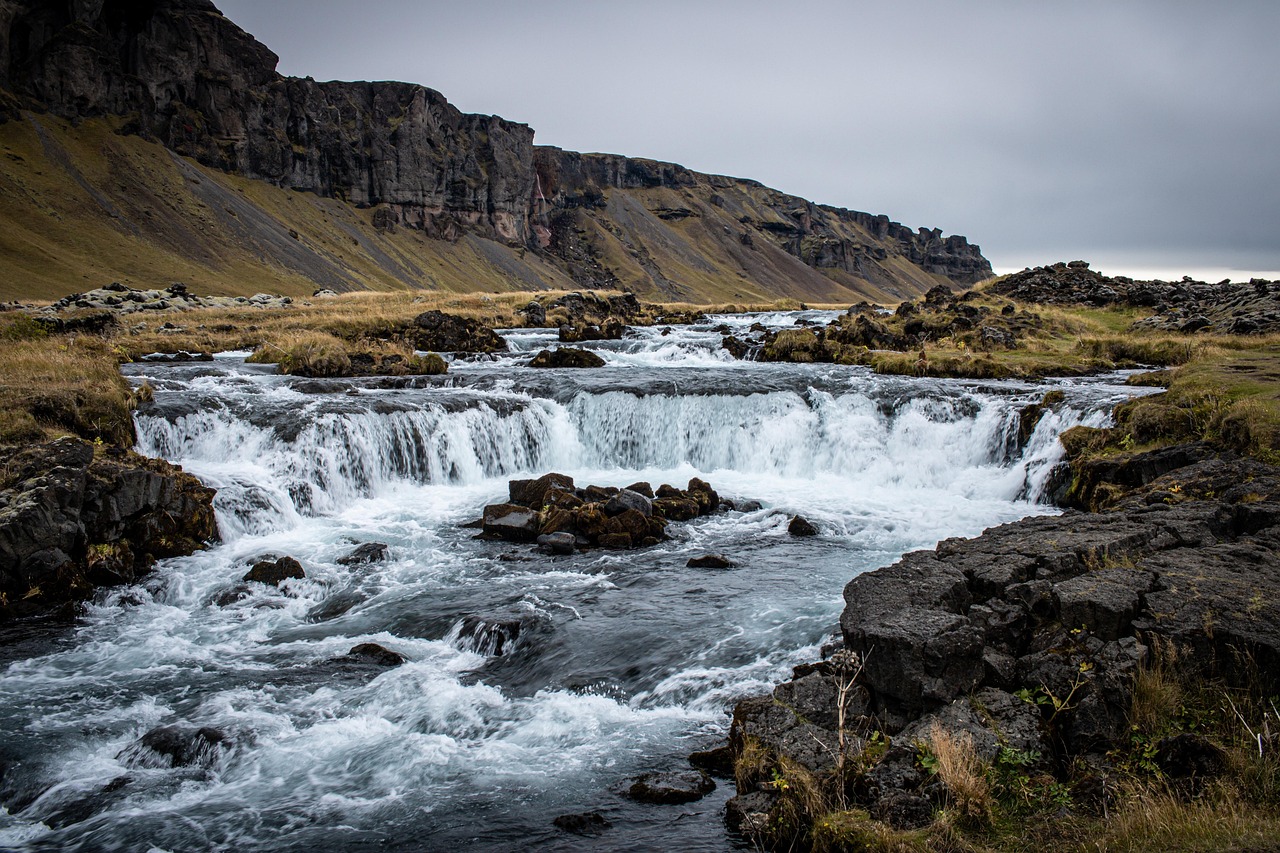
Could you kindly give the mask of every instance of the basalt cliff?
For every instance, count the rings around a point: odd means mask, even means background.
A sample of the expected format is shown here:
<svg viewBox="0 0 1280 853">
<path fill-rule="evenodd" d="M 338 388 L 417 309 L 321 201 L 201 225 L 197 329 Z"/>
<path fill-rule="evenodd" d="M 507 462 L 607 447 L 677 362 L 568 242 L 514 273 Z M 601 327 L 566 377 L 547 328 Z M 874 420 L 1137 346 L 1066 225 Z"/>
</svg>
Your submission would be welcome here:
<svg viewBox="0 0 1280 853">
<path fill-rule="evenodd" d="M 707 301 L 776 298 L 900 301 L 942 283 L 970 284 L 992 274 L 978 247 L 934 229 L 909 229 L 885 217 L 819 205 L 748 180 L 698 173 L 670 163 L 536 146 L 532 128 L 494 116 L 463 114 L 430 88 L 397 82 L 322 82 L 279 75 L 276 55 L 221 14 L 208 0 L 73 0 L 0 0 L 0 264 L 0 299 L 55 295 L 109 278 L 150 286 L 178 279 L 210 293 L 307 292 L 317 286 L 339 290 L 417 287 L 462 290 L 621 287 L 654 299 Z"/>
</svg>

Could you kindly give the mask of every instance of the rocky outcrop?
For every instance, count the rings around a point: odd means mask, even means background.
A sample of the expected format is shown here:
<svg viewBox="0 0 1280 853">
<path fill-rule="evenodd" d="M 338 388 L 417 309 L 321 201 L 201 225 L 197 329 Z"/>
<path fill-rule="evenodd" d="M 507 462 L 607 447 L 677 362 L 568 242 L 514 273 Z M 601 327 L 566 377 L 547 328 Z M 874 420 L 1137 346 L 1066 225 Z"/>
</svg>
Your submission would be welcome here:
<svg viewBox="0 0 1280 853">
<path fill-rule="evenodd" d="M 738 794 L 728 810 L 740 824 L 765 826 L 786 795 L 763 769 L 797 765 L 817 777 L 844 774 L 852 804 L 901 829 L 929 823 L 938 800 L 937 781 L 921 768 L 917 745 L 933 742 L 939 731 L 971 742 L 979 759 L 1034 762 L 1042 774 L 1085 765 L 1105 774 L 1111 752 L 1127 746 L 1134 679 L 1155 645 L 1178 651 L 1180 665 L 1193 675 L 1272 696 L 1280 684 L 1280 471 L 1261 462 L 1191 452 L 1189 466 L 1151 465 L 1160 472 L 1131 487 L 1113 511 L 1032 518 L 990 529 L 975 539 L 942 541 L 934 550 L 914 552 L 888 567 L 855 577 L 846 587 L 841 629 L 844 648 L 829 660 L 796 668 L 795 677 L 766 696 L 743 701 L 736 707 L 730 741 L 738 760 Z M 1211 742 L 1161 743 L 1170 768 L 1220 766 L 1222 757 Z"/>
<path fill-rule="evenodd" d="M 423 313 L 415 317 L 407 334 L 417 349 L 439 352 L 480 352 L 484 353 L 505 352 L 508 348 L 506 341 L 493 330 L 472 319 L 432 310 Z"/>
<path fill-rule="evenodd" d="M 667 538 L 666 527 L 670 521 L 684 521 L 719 511 L 721 504 L 719 495 L 704 481 L 693 477 L 684 490 L 665 484 L 654 491 L 644 482 L 624 488 L 594 486 L 576 487 L 572 478 L 558 473 L 550 473 L 536 479 L 509 481 L 509 502 L 486 506 L 479 524 L 482 538 L 519 542 L 535 542 L 549 553 L 564 554 L 592 547 L 620 550 L 656 545 Z"/>
<path fill-rule="evenodd" d="M 591 351 L 570 347 L 560 347 L 553 350 L 540 350 L 531 360 L 528 366 L 535 368 L 594 368 L 604 366 L 605 360 Z"/>
<path fill-rule="evenodd" d="M 1212 284 L 1185 277 L 1179 282 L 1138 281 L 1125 277 L 1107 277 L 1091 269 L 1086 261 L 1073 261 L 1025 270 L 1005 277 L 991 287 L 989 292 L 1028 302 L 1048 304 L 1120 305 L 1150 309 L 1151 315 L 1136 322 L 1133 328 L 1189 333 L 1204 331 L 1232 334 L 1261 334 L 1280 331 L 1280 283 L 1253 278 L 1249 283 L 1233 283 L 1227 280 Z"/>
<path fill-rule="evenodd" d="M 623 286 L 669 299 L 701 296 L 701 301 L 773 295 L 834 298 L 856 293 L 887 301 L 910 297 L 943 280 L 969 284 L 991 275 L 990 265 L 965 238 L 930 229 L 909 229 L 883 216 L 817 205 L 746 180 L 698 173 L 671 163 L 534 146 L 530 127 L 493 116 L 464 114 L 431 88 L 396 82 L 322 82 L 280 76 L 275 54 L 222 15 L 208 0 L 162 0 L 141 4 L 11 0 L 0 19 L 0 117 L 30 122 L 54 158 L 124 232 L 147 233 L 151 223 L 130 221 L 110 197 L 117 186 L 97 186 L 24 110 L 47 111 L 72 121 L 109 116 L 118 132 L 153 139 L 204 166 L 331 198 L 367 211 L 367 232 L 352 237 L 378 271 L 416 288 L 432 275 L 372 240 L 408 228 L 451 242 L 478 236 L 497 245 L 474 245 L 484 274 L 543 288 L 549 269 L 591 288 Z M 329 288 L 348 289 L 370 279 L 348 274 L 346 257 L 299 234 L 302 225 L 275 223 L 232 193 L 200 186 L 200 203 L 235 214 L 225 227 L 286 268 L 296 270 Z M 201 185 L 197 170 L 183 167 L 185 180 Z M 540 263 L 525 263 L 525 251 L 533 250 Z M 193 256 L 208 261 L 205 250 L 189 249 Z"/>
<path fill-rule="evenodd" d="M 14 451 L 5 471 L 0 499 L 0 619 L 42 612 L 88 597 L 95 587 L 131 582 L 146 573 L 157 559 L 190 554 L 218 536 L 212 505 L 213 491 L 175 466 L 112 447 L 100 449 L 79 439 L 67 438 Z"/>
</svg>

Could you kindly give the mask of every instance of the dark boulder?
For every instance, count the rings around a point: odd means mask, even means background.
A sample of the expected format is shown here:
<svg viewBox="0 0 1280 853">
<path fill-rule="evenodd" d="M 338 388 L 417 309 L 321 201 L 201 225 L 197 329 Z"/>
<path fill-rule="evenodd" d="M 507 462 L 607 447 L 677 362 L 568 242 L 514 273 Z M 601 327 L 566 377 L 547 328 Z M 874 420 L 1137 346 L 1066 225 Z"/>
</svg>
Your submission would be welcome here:
<svg viewBox="0 0 1280 853">
<path fill-rule="evenodd" d="M 792 517 L 788 525 L 788 532 L 791 536 L 800 537 L 804 537 L 815 536 L 819 533 L 818 529 L 802 516 L 797 515 Z"/>
<path fill-rule="evenodd" d="M 664 518 L 674 521 L 687 521 L 699 516 L 699 505 L 691 499 L 685 498 L 679 498 L 659 497 L 652 502 L 653 510 Z"/>
<path fill-rule="evenodd" d="M 539 534 L 539 513 L 525 505 L 513 504 L 486 505 L 483 512 L 482 527 L 482 537 L 518 542 L 534 542 Z"/>
<path fill-rule="evenodd" d="M 716 554 L 709 554 L 689 559 L 686 566 L 692 568 L 726 569 L 733 568 L 735 564 L 730 560 L 722 555 Z"/>
<path fill-rule="evenodd" d="M 713 776 L 724 778 L 732 778 L 734 772 L 735 754 L 732 748 L 726 744 L 712 749 L 691 753 L 688 758 L 692 766 Z"/>
<path fill-rule="evenodd" d="M 484 353 L 505 352 L 508 348 L 506 341 L 490 329 L 473 320 L 433 310 L 420 314 L 413 319 L 409 333 L 416 349 L 435 352 L 479 352 Z"/>
<path fill-rule="evenodd" d="M 619 515 L 629 510 L 633 510 L 647 517 L 653 515 L 653 508 L 651 499 L 638 492 L 627 489 L 623 489 L 608 498 L 603 507 L 605 513 L 611 517 Z"/>
<path fill-rule="evenodd" d="M 291 557 L 286 556 L 273 560 L 263 560 L 256 562 L 248 572 L 241 579 L 246 582 L 256 582 L 271 586 L 279 586 L 284 580 L 305 578 L 305 571 L 299 562 Z"/>
<path fill-rule="evenodd" d="M 539 535 L 536 540 L 539 546 L 543 547 L 546 552 L 555 555 L 570 555 L 575 552 L 577 540 L 574 534 L 570 532 L 555 532 Z"/>
<path fill-rule="evenodd" d="M 530 302 L 518 312 L 523 316 L 526 326 L 538 328 L 545 327 L 547 318 L 545 307 L 540 303 L 535 300 Z"/>
<path fill-rule="evenodd" d="M 50 610 L 88 597 L 96 586 L 132 582 L 147 573 L 157 559 L 189 554 L 218 537 L 212 502 L 214 492 L 174 465 L 109 446 L 95 453 L 94 445 L 71 437 L 52 442 L 26 446 L 11 454 L 0 476 L 0 620 Z"/>
<path fill-rule="evenodd" d="M 511 504 L 516 504 L 540 510 L 544 505 L 546 496 L 549 490 L 556 489 L 571 493 L 574 489 L 574 482 L 572 478 L 558 473 L 548 473 L 538 478 L 530 480 L 511 480 L 508 487 Z"/>
<path fill-rule="evenodd" d="M 1173 779 L 1207 780 L 1216 778 L 1225 772 L 1229 765 L 1225 751 L 1201 734 L 1185 732 L 1163 738 L 1156 744 L 1155 760 L 1162 773 Z"/>
<path fill-rule="evenodd" d="M 388 649 L 376 643 L 362 643 L 351 648 L 347 654 L 347 658 L 384 667 L 395 667 L 407 662 L 407 658 L 403 655 Z"/>
<path fill-rule="evenodd" d="M 715 783 L 707 774 L 699 770 L 646 773 L 636 778 L 627 790 L 628 796 L 636 801 L 655 804 L 679 804 L 691 802 L 701 799 L 715 789 Z"/>
<path fill-rule="evenodd" d="M 213 764 L 227 744 L 226 735 L 217 729 L 208 727 L 197 728 L 177 725 L 171 725 L 151 729 L 137 741 L 124 749 L 117 757 L 129 766 L 147 768 L 206 766 Z"/>
<path fill-rule="evenodd" d="M 554 350 L 543 350 L 536 354 L 527 366 L 534 368 L 597 368 L 605 365 L 605 360 L 598 355 L 590 351 L 571 347 L 561 347 Z"/>
</svg>

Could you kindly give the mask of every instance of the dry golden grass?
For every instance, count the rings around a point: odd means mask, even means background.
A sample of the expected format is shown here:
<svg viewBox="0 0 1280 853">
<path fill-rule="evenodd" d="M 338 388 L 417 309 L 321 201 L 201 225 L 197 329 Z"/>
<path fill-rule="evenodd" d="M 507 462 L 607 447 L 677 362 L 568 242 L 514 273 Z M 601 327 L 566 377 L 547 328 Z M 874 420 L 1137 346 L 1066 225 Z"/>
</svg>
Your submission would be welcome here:
<svg viewBox="0 0 1280 853">
<path fill-rule="evenodd" d="M 1238 798 L 1231 789 L 1225 788 L 1191 800 L 1149 790 L 1132 793 L 1125 804 L 1117 810 L 1101 825 L 1099 834 L 1084 849 L 1113 853 L 1189 853 L 1203 851 L 1238 851 L 1242 853 L 1261 853 L 1280 849 L 1280 820 L 1275 813 L 1261 810 Z"/>
<path fill-rule="evenodd" d="M 0 315 L 0 335 L 4 368 L 0 386 L 0 444 L 16 444 L 71 434 L 127 446 L 133 443 L 133 425 L 130 414 L 136 400 L 119 371 L 120 353 L 95 336 L 38 336 L 15 339 L 8 334 L 13 328 L 14 317 Z"/>
<path fill-rule="evenodd" d="M 987 768 L 975 752 L 972 738 L 966 733 L 950 732 L 935 722 L 928 735 L 928 747 L 935 763 L 936 774 L 946 785 L 953 808 L 964 826 L 981 827 L 989 825 L 994 815 L 995 803 L 987 777 Z"/>
</svg>

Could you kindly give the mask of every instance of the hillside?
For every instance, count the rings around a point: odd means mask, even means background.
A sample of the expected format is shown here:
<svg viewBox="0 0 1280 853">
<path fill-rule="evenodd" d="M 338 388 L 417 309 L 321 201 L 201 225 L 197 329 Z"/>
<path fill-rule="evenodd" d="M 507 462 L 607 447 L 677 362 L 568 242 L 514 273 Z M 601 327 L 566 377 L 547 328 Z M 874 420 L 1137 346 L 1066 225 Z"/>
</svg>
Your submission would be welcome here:
<svg viewBox="0 0 1280 853">
<path fill-rule="evenodd" d="M 977 246 L 934 229 L 912 230 L 881 216 L 822 206 L 743 179 L 703 174 L 669 163 L 535 146 L 531 128 L 493 116 L 462 114 L 435 91 L 407 83 L 327 82 L 283 77 L 276 72 L 277 57 L 204 0 L 76 5 L 32 0 L 0 5 L 0 298 L 51 298 L 112 279 L 147 287 L 179 279 L 201 292 L 240 294 L 266 290 L 298 295 L 322 286 L 338 290 L 424 288 L 462 291 L 592 287 L 624 288 L 656 300 L 723 301 L 790 297 L 813 301 L 900 301 L 940 283 L 972 284 L 992 272 Z"/>
</svg>

